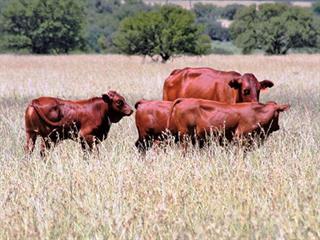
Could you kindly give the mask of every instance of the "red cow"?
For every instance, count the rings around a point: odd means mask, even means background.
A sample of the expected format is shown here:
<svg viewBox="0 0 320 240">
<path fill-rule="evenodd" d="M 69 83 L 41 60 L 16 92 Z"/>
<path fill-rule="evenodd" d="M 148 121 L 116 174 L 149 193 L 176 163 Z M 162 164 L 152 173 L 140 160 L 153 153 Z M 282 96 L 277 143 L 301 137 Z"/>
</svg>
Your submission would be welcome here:
<svg viewBox="0 0 320 240">
<path fill-rule="evenodd" d="M 94 144 L 104 140 L 107 136 L 112 123 L 116 123 L 121 120 L 123 116 L 129 116 L 134 112 L 121 95 L 114 91 L 110 91 L 100 97 L 96 97 L 84 100 L 73 101 L 50 97 L 41 97 L 33 100 L 28 106 L 25 113 L 25 117 L 26 137 L 27 141 L 25 149 L 29 155 L 33 150 L 38 135 L 42 140 L 40 155 L 44 158 L 46 149 L 64 139 L 80 140 L 83 150 L 87 147 L 92 151 Z"/>
<path fill-rule="evenodd" d="M 152 146 L 153 141 L 159 141 L 164 140 L 165 136 L 164 131 L 165 131 L 169 115 L 170 108 L 173 102 L 165 101 L 154 101 L 140 100 L 135 104 L 136 112 L 135 118 L 136 122 L 136 126 L 138 130 L 139 137 L 135 144 L 139 151 L 143 153 Z"/>
<path fill-rule="evenodd" d="M 223 136 L 229 140 L 234 138 L 238 139 L 249 135 L 254 136 L 258 136 L 264 139 L 273 132 L 279 130 L 278 120 L 279 116 L 279 113 L 288 109 L 290 105 L 279 105 L 274 102 L 269 102 L 265 104 L 257 103 L 245 103 L 231 104 L 201 99 L 177 99 L 172 105 L 168 122 L 167 127 L 173 134 L 180 135 L 182 140 L 188 135 L 194 144 L 198 140 L 203 143 L 205 140 L 208 133 L 219 134 L 223 133 Z"/>
<path fill-rule="evenodd" d="M 229 103 L 248 102 L 258 102 L 259 100 L 260 90 L 273 87 L 273 81 L 265 80 L 259 82 L 253 74 L 249 73 L 242 75 L 240 73 L 232 71 L 228 72 L 215 70 L 211 68 L 183 68 L 185 69 L 174 70 L 165 81 L 163 89 L 163 100 L 168 101 L 173 101 L 178 98 L 197 98 Z"/>
</svg>

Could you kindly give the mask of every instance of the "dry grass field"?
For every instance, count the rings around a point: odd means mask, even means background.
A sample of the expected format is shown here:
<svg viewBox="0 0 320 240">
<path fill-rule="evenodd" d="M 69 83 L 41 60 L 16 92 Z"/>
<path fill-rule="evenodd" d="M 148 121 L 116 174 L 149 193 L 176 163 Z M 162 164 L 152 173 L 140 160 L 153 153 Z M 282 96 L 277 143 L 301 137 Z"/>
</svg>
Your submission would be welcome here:
<svg viewBox="0 0 320 240">
<path fill-rule="evenodd" d="M 19 56 L 1 55 L 0 60 L 0 220 L 0 239 L 208 239 L 320 239 L 320 55 L 294 55 L 277 57 L 255 56 L 228 56 L 182 57 L 166 64 L 144 62 L 138 57 L 112 56 Z M 27 104 L 32 98 L 44 95 L 75 99 L 97 96 L 111 89 L 115 89 L 125 96 L 131 105 L 141 98 L 161 100 L 163 80 L 174 69 L 187 66 L 209 66 L 219 69 L 252 72 L 261 80 L 270 78 L 276 85 L 262 96 L 262 102 L 274 100 L 280 103 L 291 103 L 291 109 L 280 116 L 281 130 L 273 134 L 263 146 L 245 155 L 232 147 L 224 148 L 214 145 L 203 150 L 193 149 L 184 156 L 177 146 L 165 149 L 151 149 L 144 160 L 140 158 L 134 146 L 137 135 L 133 116 L 124 119 L 119 123 L 112 126 L 108 139 L 101 144 L 100 155 L 94 154 L 87 160 L 83 159 L 80 145 L 74 142 L 66 141 L 50 152 L 45 162 L 39 158 L 39 145 L 30 159 L 24 157 L 23 147 L 25 140 L 23 115 Z"/>
</svg>

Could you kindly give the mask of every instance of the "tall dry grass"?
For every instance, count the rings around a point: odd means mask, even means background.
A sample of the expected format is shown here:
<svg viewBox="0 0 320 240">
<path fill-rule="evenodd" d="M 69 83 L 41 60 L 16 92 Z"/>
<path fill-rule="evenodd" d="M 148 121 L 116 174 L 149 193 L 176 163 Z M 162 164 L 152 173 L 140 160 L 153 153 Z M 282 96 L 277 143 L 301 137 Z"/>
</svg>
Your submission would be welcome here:
<svg viewBox="0 0 320 240">
<path fill-rule="evenodd" d="M 94 239 L 305 239 L 320 239 L 320 233 L 320 86 L 320 55 L 294 55 L 279 57 L 251 56 L 229 56 L 183 57 L 166 64 L 144 63 L 140 57 L 108 56 L 64 56 L 54 57 L 16 56 L 2 55 L 0 59 L 0 207 L 0 239 L 63 239 L 67 238 Z M 125 118 L 118 124 L 112 126 L 108 139 L 101 144 L 100 157 L 94 153 L 88 161 L 84 160 L 78 143 L 66 141 L 50 153 L 46 162 L 40 159 L 38 146 L 30 160 L 24 158 L 23 145 L 25 141 L 23 116 L 27 102 L 36 97 L 46 95 L 75 99 L 96 96 L 113 88 L 125 96 L 132 106 L 139 98 L 161 99 L 163 81 L 173 69 L 186 66 L 209 66 L 219 69 L 253 72 L 260 80 L 272 79 L 276 86 L 262 96 L 262 101 L 274 100 L 280 103 L 291 103 L 291 109 L 280 116 L 281 130 L 273 134 L 264 145 L 245 156 L 231 148 L 223 148 L 214 145 L 203 150 L 193 149 L 184 158 L 179 148 L 174 146 L 163 151 L 155 148 L 149 151 L 145 160 L 140 159 L 134 147 L 137 136 L 133 117 Z"/>
</svg>

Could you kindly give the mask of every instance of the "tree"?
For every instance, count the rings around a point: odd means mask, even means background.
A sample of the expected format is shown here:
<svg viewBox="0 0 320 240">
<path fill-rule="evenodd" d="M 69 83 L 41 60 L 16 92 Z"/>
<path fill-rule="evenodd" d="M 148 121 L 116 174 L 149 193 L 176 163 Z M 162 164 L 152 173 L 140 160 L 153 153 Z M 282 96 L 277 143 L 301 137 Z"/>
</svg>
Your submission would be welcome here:
<svg viewBox="0 0 320 240">
<path fill-rule="evenodd" d="M 9 3 L 3 13 L 3 31 L 5 35 L 6 44 L 8 48 L 19 49 L 26 49 L 31 52 L 39 54 L 60 53 L 68 53 L 69 51 L 78 47 L 83 43 L 82 35 L 84 11 L 82 6 L 78 2 L 71 0 L 14 0 Z"/>
<path fill-rule="evenodd" d="M 196 17 L 196 23 L 203 24 L 204 28 L 204 33 L 208 35 L 212 40 L 227 41 L 231 38 L 230 37 L 229 30 L 221 25 L 216 19 L 220 18 L 221 12 L 221 8 L 215 6 L 210 4 L 206 4 L 198 3 L 196 4 L 195 4 L 192 10 L 194 13 Z"/>
<path fill-rule="evenodd" d="M 195 23 L 195 16 L 189 11 L 176 6 L 168 6 L 168 5 L 146 13 L 139 13 L 132 17 L 127 18 L 122 21 L 114 39 L 114 43 L 121 52 L 128 54 L 135 54 L 148 56 L 152 57 L 156 55 L 160 55 L 164 63 L 166 61 L 175 54 L 206 54 L 210 48 L 210 39 L 206 36 L 201 35 L 203 30 L 201 26 Z"/>
<path fill-rule="evenodd" d="M 223 27 L 221 23 L 216 21 L 213 22 L 208 24 L 206 28 L 206 32 L 212 40 L 225 41 L 229 41 L 230 39 L 230 34 L 228 28 Z"/>
<path fill-rule="evenodd" d="M 312 4 L 312 8 L 314 13 L 320 16 L 320 0 L 318 0 Z"/>
<path fill-rule="evenodd" d="M 236 46 L 241 47 L 244 54 L 250 53 L 253 49 L 257 48 L 258 42 L 258 40 L 256 34 L 256 23 L 258 16 L 256 5 L 251 5 L 251 6 L 241 9 L 236 15 L 234 22 L 231 24 L 230 29 L 231 36 Z"/>
<path fill-rule="evenodd" d="M 206 4 L 198 3 L 194 5 L 192 11 L 194 12 L 196 19 L 197 23 L 209 23 L 219 18 L 221 13 L 221 9 L 211 4 Z"/>
<path fill-rule="evenodd" d="M 121 21 L 125 18 L 134 15 L 138 12 L 146 12 L 151 10 L 151 6 L 147 5 L 141 0 L 128 0 L 124 1 L 116 0 L 87 0 L 86 12 L 88 23 L 85 29 L 85 38 L 88 45 L 90 51 L 99 52 L 115 52 L 116 49 L 112 41 L 112 37 L 117 30 Z"/>
<path fill-rule="evenodd" d="M 11 0 L 0 0 L 0 13 L 4 12 L 3 11 L 4 8 L 5 10 L 5 8 L 9 2 Z"/>
<path fill-rule="evenodd" d="M 221 10 L 221 18 L 224 18 L 230 20 L 234 20 L 234 18 L 237 12 L 238 11 L 244 7 L 244 5 L 236 4 L 231 4 L 229 5 L 228 5 Z"/>
<path fill-rule="evenodd" d="M 268 54 L 286 54 L 290 48 L 316 47 L 319 34 L 312 13 L 308 10 L 283 4 L 261 4 L 258 10 L 252 7 L 243 9 L 237 14 L 235 19 L 230 28 L 233 40 L 238 47 L 242 48 L 244 53 L 249 53 L 255 49 L 259 49 L 263 50 Z"/>
</svg>

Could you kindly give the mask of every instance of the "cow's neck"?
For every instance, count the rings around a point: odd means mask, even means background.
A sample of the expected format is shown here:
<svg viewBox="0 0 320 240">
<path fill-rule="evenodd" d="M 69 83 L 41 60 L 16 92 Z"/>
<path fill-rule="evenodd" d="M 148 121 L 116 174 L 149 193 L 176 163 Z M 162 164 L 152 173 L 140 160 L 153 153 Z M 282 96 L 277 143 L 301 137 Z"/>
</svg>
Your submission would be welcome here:
<svg viewBox="0 0 320 240">
<path fill-rule="evenodd" d="M 122 119 L 123 115 L 120 113 L 115 111 L 110 107 L 109 107 L 107 115 L 111 122 L 112 123 L 116 123 L 120 121 Z"/>
</svg>

